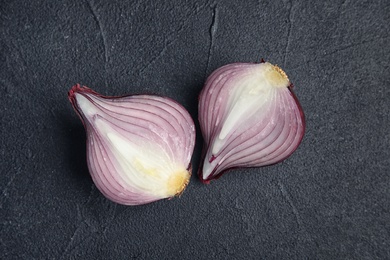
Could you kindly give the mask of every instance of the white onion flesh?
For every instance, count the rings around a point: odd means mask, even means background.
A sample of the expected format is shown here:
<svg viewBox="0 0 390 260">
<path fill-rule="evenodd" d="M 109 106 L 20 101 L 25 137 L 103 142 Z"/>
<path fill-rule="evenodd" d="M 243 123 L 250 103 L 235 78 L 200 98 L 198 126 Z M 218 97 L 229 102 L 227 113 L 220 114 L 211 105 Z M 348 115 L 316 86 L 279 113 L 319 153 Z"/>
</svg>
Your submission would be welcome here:
<svg viewBox="0 0 390 260">
<path fill-rule="evenodd" d="M 195 142 L 195 127 L 193 121 L 187 111 L 176 102 L 168 98 L 148 95 L 141 95 L 118 97 L 105 97 L 86 87 L 76 85 L 69 92 L 69 98 L 73 106 L 83 122 L 87 133 L 87 164 L 93 180 L 99 190 L 109 199 L 115 202 L 126 205 L 140 205 L 181 194 L 188 183 L 191 173 L 190 164 Z"/>
<path fill-rule="evenodd" d="M 199 120 L 205 144 L 204 159 L 200 168 L 199 176 L 202 181 L 207 182 L 220 176 L 229 169 L 239 167 L 258 167 L 277 163 L 285 159 L 297 149 L 303 137 L 305 129 L 305 123 L 303 111 L 291 88 L 291 84 L 287 76 L 279 67 L 266 62 L 258 63 L 237 63 L 225 65 L 213 72 L 207 80 L 199 98 Z"/>
</svg>

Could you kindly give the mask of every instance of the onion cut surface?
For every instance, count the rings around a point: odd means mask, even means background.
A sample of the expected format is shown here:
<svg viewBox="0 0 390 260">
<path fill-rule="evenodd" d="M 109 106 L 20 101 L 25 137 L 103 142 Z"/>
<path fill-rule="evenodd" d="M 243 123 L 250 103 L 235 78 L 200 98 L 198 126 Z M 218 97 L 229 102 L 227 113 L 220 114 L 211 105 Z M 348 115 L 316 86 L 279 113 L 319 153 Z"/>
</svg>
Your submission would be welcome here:
<svg viewBox="0 0 390 260">
<path fill-rule="evenodd" d="M 176 102 L 168 98 L 149 95 L 140 95 L 117 97 L 105 97 L 86 87 L 75 85 L 68 93 L 69 100 L 80 117 L 85 127 L 87 135 L 87 164 L 93 180 L 99 190 L 109 199 L 117 203 L 127 205 L 140 205 L 181 194 L 190 180 L 191 168 L 190 164 L 195 142 L 195 127 L 193 121 L 187 111 Z"/>
<path fill-rule="evenodd" d="M 278 67 L 267 62 L 257 63 L 237 63 L 225 65 L 212 73 L 207 80 L 199 96 L 199 121 L 205 144 L 203 151 L 203 161 L 199 170 L 199 176 L 202 181 L 207 183 L 211 180 L 219 177 L 227 170 L 238 167 L 259 167 L 277 163 L 287 158 L 297 149 L 303 137 L 305 129 L 305 122 L 303 110 L 292 90 L 292 85 L 284 71 Z"/>
</svg>

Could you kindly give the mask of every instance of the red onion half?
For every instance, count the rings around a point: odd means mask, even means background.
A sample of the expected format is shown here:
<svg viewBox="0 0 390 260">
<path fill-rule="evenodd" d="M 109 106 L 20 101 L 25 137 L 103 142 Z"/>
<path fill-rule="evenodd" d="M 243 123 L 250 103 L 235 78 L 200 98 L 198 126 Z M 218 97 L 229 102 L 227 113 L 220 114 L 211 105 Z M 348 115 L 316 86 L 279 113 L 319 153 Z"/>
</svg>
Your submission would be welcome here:
<svg viewBox="0 0 390 260">
<path fill-rule="evenodd" d="M 204 149 L 204 160 L 199 170 L 199 176 L 202 181 L 207 183 L 211 180 L 220 177 L 226 170 L 237 167 L 256 167 L 274 164 L 285 159 L 295 151 L 303 138 L 305 127 L 304 113 L 296 97 L 292 91 L 292 85 L 284 71 L 278 67 L 267 62 L 257 63 L 237 63 L 225 65 L 212 73 L 207 80 L 199 98 L 199 120 L 205 144 Z"/>
<path fill-rule="evenodd" d="M 181 194 L 189 181 L 191 173 L 190 163 L 195 143 L 195 127 L 193 121 L 187 111 L 176 102 L 168 98 L 148 95 L 141 95 L 117 97 L 105 97 L 86 87 L 76 85 L 69 91 L 68 96 L 71 103 L 83 122 L 87 135 L 87 164 L 93 180 L 99 190 L 109 199 L 115 202 L 126 205 L 140 205 Z"/>
</svg>

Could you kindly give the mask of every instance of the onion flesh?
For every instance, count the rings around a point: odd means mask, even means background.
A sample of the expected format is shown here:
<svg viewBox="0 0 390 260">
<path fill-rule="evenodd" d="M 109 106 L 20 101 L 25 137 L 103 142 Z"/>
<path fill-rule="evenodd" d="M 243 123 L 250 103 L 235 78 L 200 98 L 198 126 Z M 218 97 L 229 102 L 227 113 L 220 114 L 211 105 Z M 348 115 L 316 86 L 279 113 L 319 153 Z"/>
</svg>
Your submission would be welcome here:
<svg viewBox="0 0 390 260">
<path fill-rule="evenodd" d="M 303 137 L 305 129 L 305 122 L 303 110 L 292 90 L 292 85 L 284 71 L 277 66 L 266 62 L 260 63 L 235 63 L 226 65 L 213 72 L 207 80 L 199 96 L 199 121 L 205 144 L 204 148 L 203 161 L 199 170 L 199 176 L 202 181 L 207 183 L 211 180 L 219 177 L 229 169 L 239 167 L 259 167 L 277 163 L 287 158 L 297 149 Z"/>
<path fill-rule="evenodd" d="M 80 117 L 85 127 L 87 135 L 87 164 L 93 180 L 99 190 L 109 199 L 115 202 L 126 205 L 140 205 L 181 194 L 189 181 L 191 173 L 191 159 L 195 142 L 195 127 L 193 121 L 187 111 L 176 102 L 168 98 L 149 95 L 140 95 L 116 97 L 106 97 L 86 87 L 75 85 L 68 93 L 69 100 Z"/>
</svg>

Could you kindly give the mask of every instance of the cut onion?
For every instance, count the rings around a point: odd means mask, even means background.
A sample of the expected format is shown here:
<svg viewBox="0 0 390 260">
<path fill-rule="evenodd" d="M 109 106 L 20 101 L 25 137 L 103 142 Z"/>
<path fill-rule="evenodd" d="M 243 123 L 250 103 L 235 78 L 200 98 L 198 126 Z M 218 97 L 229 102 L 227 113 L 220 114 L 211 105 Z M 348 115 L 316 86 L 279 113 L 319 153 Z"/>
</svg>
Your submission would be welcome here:
<svg viewBox="0 0 390 260">
<path fill-rule="evenodd" d="M 238 167 L 259 167 L 277 163 L 287 158 L 297 149 L 303 137 L 305 129 L 305 122 L 303 110 L 292 90 L 292 85 L 284 71 L 277 66 L 266 62 L 259 63 L 237 63 L 225 65 L 212 73 L 207 80 L 199 98 L 199 121 L 205 144 L 204 148 L 203 161 L 199 170 L 199 178 L 206 183 L 221 176 L 227 170 Z"/>
<path fill-rule="evenodd" d="M 85 127 L 87 135 L 87 164 L 93 180 L 99 190 L 109 199 L 115 202 L 126 205 L 140 205 L 181 194 L 190 180 L 191 168 L 190 164 L 195 142 L 195 127 L 193 121 L 187 111 L 176 102 L 168 98 L 148 95 L 140 95 L 117 97 L 105 97 L 86 87 L 75 85 L 68 93 L 69 100 L 80 117 Z"/>
</svg>

